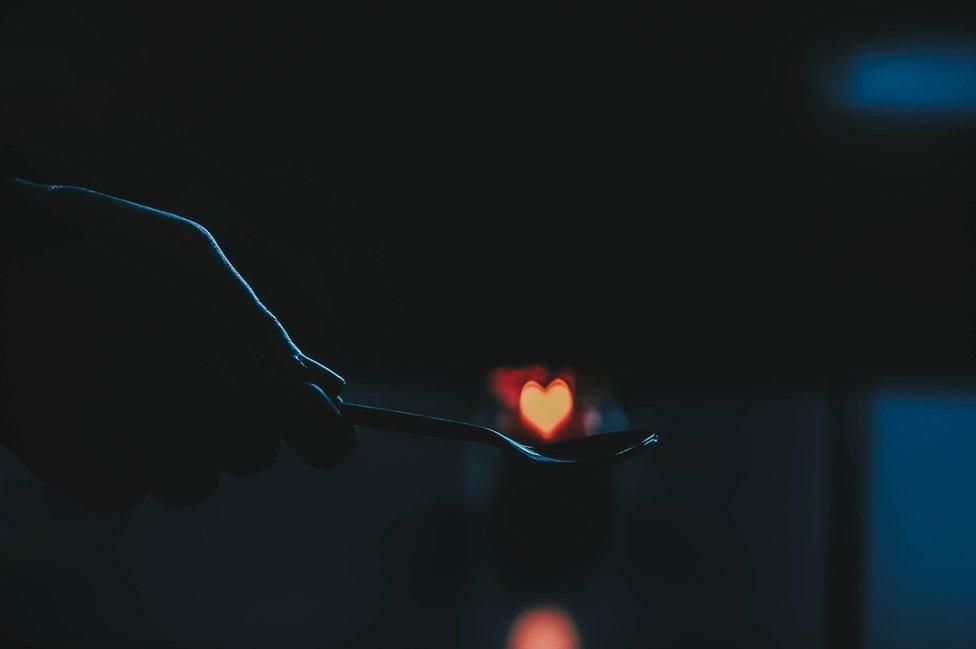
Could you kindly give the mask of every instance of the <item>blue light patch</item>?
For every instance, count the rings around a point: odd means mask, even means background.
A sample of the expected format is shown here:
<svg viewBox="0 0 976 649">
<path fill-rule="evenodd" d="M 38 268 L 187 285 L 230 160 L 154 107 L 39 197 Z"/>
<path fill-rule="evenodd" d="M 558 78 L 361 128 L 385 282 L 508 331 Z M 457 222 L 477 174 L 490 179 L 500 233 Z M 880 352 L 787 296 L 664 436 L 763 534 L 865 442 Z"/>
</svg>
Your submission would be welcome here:
<svg viewBox="0 0 976 649">
<path fill-rule="evenodd" d="M 866 647 L 893 649 L 913 647 L 976 647 L 976 461 L 976 394 L 894 391 L 879 395 L 872 407 L 873 450 L 869 474 L 866 591 Z"/>
<path fill-rule="evenodd" d="M 860 49 L 848 55 L 838 67 L 833 94 L 846 109 L 891 115 L 944 116 L 976 114 L 976 44 L 958 44 L 890 46 Z"/>
</svg>

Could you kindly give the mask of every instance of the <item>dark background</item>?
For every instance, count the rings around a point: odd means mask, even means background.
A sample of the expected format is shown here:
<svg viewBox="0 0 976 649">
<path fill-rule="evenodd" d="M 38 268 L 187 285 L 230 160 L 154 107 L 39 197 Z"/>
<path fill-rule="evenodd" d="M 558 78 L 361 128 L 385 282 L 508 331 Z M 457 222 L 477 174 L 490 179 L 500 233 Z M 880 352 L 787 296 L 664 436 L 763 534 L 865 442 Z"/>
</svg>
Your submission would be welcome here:
<svg viewBox="0 0 976 649">
<path fill-rule="evenodd" d="M 350 378 L 350 398 L 468 419 L 485 413 L 483 377 L 492 366 L 524 362 L 566 364 L 609 379 L 632 422 L 666 421 L 682 442 L 599 476 L 524 476 L 493 452 L 369 431 L 352 457 L 335 471 L 314 472 L 285 451 L 272 469 L 252 479 L 224 479 L 215 498 L 187 511 L 149 502 L 123 518 L 99 518 L 55 496 L 4 453 L 0 529 L 3 637 L 16 644 L 123 645 L 500 646 L 514 614 L 535 602 L 555 602 L 574 614 L 587 646 L 855 646 L 864 636 L 862 507 L 870 434 L 882 377 L 906 377 L 917 402 L 953 390 L 969 413 L 973 356 L 973 123 L 967 113 L 892 119 L 847 111 L 829 94 L 828 67 L 850 47 L 880 39 L 933 34 L 971 40 L 975 16 L 955 5 L 787 3 L 761 8 L 662 5 L 637 16 L 577 5 L 548 10 L 386 8 L 326 11 L 281 4 L 223 9 L 179 4 L 19 2 L 4 7 L 0 24 L 0 145 L 5 166 L 31 181 L 81 184 L 203 222 L 302 348 Z M 958 440 L 970 434 L 972 420 L 946 415 L 907 428 Z M 916 480 L 961 471 L 949 443 Z M 550 517 L 518 508 L 525 491 L 566 509 Z M 947 483 L 942 519 L 959 519 L 959 484 Z M 965 624 L 939 646 L 973 635 Z M 924 537 L 909 556 L 932 548 Z"/>
<path fill-rule="evenodd" d="M 685 371 L 939 369 L 971 364 L 970 219 L 972 131 L 962 122 L 890 128 L 832 109 L 822 87 L 824 68 L 844 46 L 892 34 L 966 30 L 972 23 L 954 7 L 798 4 L 773 9 L 665 7 L 640 15 L 613 15 L 582 6 L 535 12 L 485 8 L 465 12 L 367 7 L 355 12 L 306 12 L 284 7 L 222 9 L 173 5 L 15 3 L 3 14 L 3 147 L 21 175 L 41 181 L 83 184 L 197 219 L 211 229 L 243 273 L 309 351 L 342 368 L 348 363 L 477 363 L 552 360 Z"/>
</svg>

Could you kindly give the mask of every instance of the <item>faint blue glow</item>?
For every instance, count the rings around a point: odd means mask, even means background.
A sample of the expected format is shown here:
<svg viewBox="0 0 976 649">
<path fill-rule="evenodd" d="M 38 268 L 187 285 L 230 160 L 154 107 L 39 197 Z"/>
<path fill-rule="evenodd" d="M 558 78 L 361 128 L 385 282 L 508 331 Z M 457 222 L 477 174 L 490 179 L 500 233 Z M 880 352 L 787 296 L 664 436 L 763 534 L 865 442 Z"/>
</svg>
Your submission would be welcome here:
<svg viewBox="0 0 976 649">
<path fill-rule="evenodd" d="M 872 404 L 873 449 L 870 470 L 868 505 L 866 630 L 868 647 L 886 648 L 915 647 L 976 647 L 976 468 L 976 390 L 969 395 L 903 392 L 882 393 Z"/>
<path fill-rule="evenodd" d="M 895 116 L 938 117 L 976 114 L 976 43 L 913 44 L 907 43 L 900 45 L 883 45 L 855 50 L 838 60 L 831 83 L 834 100 L 847 110 Z"/>
</svg>

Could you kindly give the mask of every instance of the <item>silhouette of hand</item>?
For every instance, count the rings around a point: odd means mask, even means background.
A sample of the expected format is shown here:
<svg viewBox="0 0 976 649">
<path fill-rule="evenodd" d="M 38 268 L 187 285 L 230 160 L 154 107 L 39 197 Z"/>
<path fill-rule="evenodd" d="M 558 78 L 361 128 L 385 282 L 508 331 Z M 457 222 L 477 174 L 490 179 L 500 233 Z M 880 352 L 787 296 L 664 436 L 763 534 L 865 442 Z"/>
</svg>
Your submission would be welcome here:
<svg viewBox="0 0 976 649">
<path fill-rule="evenodd" d="M 325 467 L 339 463 L 356 445 L 356 432 L 341 416 L 333 399 L 344 383 L 338 375 L 301 352 L 272 313 L 261 303 L 203 226 L 181 217 L 81 188 L 41 185 L 8 179 L 8 189 L 23 209 L 3 216 L 9 225 L 22 218 L 50 222 L 54 238 L 8 261 L 2 299 L 0 388 L 3 401 L 2 441 L 37 476 L 63 494 L 97 511 L 124 511 L 151 494 L 169 504 L 196 504 L 216 489 L 220 469 L 234 475 L 255 473 L 274 462 L 282 438 L 312 466 Z"/>
</svg>

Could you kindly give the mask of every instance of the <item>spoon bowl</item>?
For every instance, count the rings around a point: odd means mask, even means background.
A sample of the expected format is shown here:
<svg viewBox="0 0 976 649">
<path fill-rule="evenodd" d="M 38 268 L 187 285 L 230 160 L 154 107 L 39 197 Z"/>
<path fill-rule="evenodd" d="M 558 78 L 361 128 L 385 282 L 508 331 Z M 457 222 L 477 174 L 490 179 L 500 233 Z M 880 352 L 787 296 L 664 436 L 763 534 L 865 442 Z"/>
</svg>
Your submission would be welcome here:
<svg viewBox="0 0 976 649">
<path fill-rule="evenodd" d="M 337 403 L 344 417 L 353 424 L 417 434 L 485 443 L 516 453 L 532 461 L 547 463 L 572 464 L 615 461 L 634 456 L 646 448 L 659 442 L 659 435 L 640 430 L 625 430 L 578 438 L 546 444 L 525 444 L 491 428 L 435 417 L 359 404 L 348 403 L 336 397 Z"/>
</svg>

